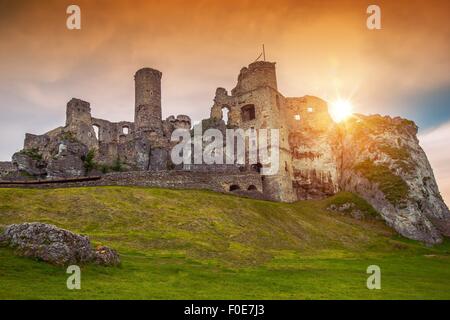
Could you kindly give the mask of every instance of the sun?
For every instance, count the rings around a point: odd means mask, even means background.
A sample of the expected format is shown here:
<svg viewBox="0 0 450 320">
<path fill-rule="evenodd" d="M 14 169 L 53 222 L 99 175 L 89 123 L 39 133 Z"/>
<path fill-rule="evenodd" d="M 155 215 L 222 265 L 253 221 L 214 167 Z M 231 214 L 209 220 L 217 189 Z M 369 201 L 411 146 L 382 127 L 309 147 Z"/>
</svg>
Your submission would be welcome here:
<svg viewBox="0 0 450 320">
<path fill-rule="evenodd" d="M 331 102 L 330 113 L 331 117 L 337 122 L 340 122 L 346 119 L 352 115 L 352 112 L 353 108 L 351 102 L 347 100 L 340 99 L 336 101 L 332 103 Z"/>
</svg>

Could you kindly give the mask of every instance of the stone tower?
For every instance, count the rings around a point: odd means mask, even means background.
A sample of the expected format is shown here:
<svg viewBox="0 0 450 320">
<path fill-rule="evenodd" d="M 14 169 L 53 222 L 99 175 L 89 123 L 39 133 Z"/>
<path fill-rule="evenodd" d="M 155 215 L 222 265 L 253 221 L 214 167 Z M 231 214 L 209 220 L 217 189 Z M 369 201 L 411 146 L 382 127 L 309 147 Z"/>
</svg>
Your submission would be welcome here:
<svg viewBox="0 0 450 320">
<path fill-rule="evenodd" d="M 87 145 L 90 149 L 94 148 L 98 148 L 98 142 L 95 136 L 94 130 L 92 126 L 91 109 L 89 103 L 79 99 L 73 98 L 67 103 L 66 114 L 66 129 L 79 141 Z"/>
<path fill-rule="evenodd" d="M 275 63 L 271 62 L 261 61 L 256 62 L 252 63 L 247 67 L 242 68 L 238 77 L 238 82 L 236 87 L 231 91 L 232 95 L 237 95 L 251 91 L 261 87 L 269 87 L 277 91 L 277 84 Z"/>
<path fill-rule="evenodd" d="M 149 68 L 142 68 L 136 72 L 135 77 L 135 130 L 138 132 L 152 131 L 161 132 L 162 128 L 161 90 L 161 81 L 162 73 L 157 70 Z"/>
<path fill-rule="evenodd" d="M 227 125 L 232 128 L 251 129 L 278 129 L 278 146 L 274 146 L 279 152 L 278 165 L 272 163 L 272 167 L 278 168 L 274 174 L 264 174 L 263 181 L 263 189 L 266 196 L 274 200 L 290 202 L 296 200 L 292 185 L 292 159 L 288 139 L 288 131 L 285 125 L 284 116 L 285 111 L 284 98 L 277 88 L 276 68 L 274 62 L 262 61 L 257 61 L 241 69 L 236 86 L 231 91 L 230 96 L 224 88 L 217 88 L 214 100 L 214 104 L 211 110 L 211 117 L 219 120 L 223 119 L 223 108 L 229 109 Z M 257 167 L 264 167 L 263 163 L 257 163 Z"/>
</svg>

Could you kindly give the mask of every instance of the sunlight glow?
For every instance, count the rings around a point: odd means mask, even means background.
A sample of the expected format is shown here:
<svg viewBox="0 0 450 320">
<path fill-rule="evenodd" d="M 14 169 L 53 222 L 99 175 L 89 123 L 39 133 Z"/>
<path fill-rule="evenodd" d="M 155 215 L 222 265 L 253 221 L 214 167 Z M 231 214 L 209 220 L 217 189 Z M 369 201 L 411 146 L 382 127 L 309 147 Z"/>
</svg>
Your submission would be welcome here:
<svg viewBox="0 0 450 320">
<path fill-rule="evenodd" d="M 330 114 L 334 121 L 339 122 L 340 122 L 346 119 L 352 115 L 352 111 L 353 109 L 352 105 L 349 100 L 344 100 L 340 99 L 332 103 L 329 110 Z"/>
</svg>

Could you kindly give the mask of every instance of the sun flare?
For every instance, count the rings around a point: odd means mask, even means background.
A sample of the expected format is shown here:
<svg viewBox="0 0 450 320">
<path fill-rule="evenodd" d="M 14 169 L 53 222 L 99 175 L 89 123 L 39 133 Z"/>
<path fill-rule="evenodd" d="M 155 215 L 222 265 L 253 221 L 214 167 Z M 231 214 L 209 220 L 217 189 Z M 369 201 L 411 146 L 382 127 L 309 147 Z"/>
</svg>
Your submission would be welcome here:
<svg viewBox="0 0 450 320">
<path fill-rule="evenodd" d="M 352 105 L 349 100 L 344 100 L 340 99 L 332 103 L 329 111 L 331 116 L 336 122 L 340 122 L 346 119 L 352 115 L 352 111 L 353 109 Z"/>
</svg>

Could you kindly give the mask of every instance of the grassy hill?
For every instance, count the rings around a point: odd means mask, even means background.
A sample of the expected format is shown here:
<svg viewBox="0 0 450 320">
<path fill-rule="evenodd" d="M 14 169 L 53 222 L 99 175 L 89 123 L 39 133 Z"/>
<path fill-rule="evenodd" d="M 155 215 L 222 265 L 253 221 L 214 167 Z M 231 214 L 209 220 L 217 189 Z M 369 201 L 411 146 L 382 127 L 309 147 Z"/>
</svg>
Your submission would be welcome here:
<svg viewBox="0 0 450 320">
<path fill-rule="evenodd" d="M 45 190 L 23 189 L 0 189 L 0 228 L 12 223 L 37 221 L 54 224 L 75 232 L 89 235 L 94 245 L 103 244 L 117 249 L 121 256 L 121 267 L 82 266 L 82 290 L 69 291 L 66 287 L 66 269 L 29 259 L 15 256 L 10 248 L 0 248 L 0 299 L 55 299 L 115 299 L 119 298 L 134 299 L 378 299 L 433 298 L 450 299 L 450 242 L 432 248 L 401 238 L 376 217 L 376 213 L 365 201 L 349 193 L 342 193 L 328 199 L 319 201 L 304 201 L 292 204 L 276 203 L 249 199 L 205 191 L 176 190 L 130 187 L 94 187 Z M 350 215 L 326 211 L 328 205 L 353 202 L 366 213 L 363 219 L 354 219 Z M 366 268 L 373 264 L 380 266 L 382 290 L 367 290 L 366 285 Z"/>
</svg>

